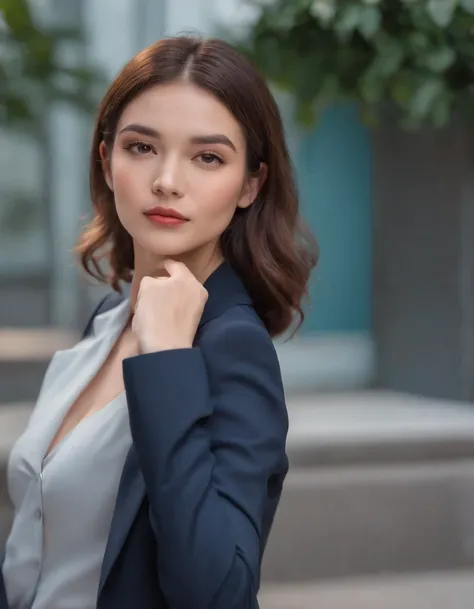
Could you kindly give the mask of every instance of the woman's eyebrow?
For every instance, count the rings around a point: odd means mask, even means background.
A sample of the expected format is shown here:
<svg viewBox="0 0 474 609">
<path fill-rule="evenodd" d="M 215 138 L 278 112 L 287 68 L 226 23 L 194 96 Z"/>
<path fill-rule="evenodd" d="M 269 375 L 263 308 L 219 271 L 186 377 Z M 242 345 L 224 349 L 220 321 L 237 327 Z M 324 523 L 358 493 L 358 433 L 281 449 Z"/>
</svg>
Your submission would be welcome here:
<svg viewBox="0 0 474 609">
<path fill-rule="evenodd" d="M 200 145 L 205 144 L 220 144 L 225 145 L 230 148 L 235 152 L 237 152 L 236 146 L 233 143 L 228 137 L 222 134 L 210 134 L 206 135 L 192 136 L 190 139 L 191 143 Z M 128 125 L 121 129 L 120 134 L 127 132 L 133 132 L 159 139 L 162 137 L 159 132 L 152 128 L 141 124 L 134 123 Z"/>
</svg>

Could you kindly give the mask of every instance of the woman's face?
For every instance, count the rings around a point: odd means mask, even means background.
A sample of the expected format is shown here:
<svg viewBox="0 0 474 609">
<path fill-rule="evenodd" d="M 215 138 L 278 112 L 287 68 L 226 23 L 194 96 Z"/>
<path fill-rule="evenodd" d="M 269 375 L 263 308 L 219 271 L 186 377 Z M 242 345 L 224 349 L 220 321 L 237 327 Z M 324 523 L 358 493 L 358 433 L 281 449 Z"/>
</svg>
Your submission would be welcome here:
<svg viewBox="0 0 474 609">
<path fill-rule="evenodd" d="M 190 255 L 220 255 L 217 246 L 221 235 L 229 224 L 237 207 L 244 208 L 250 206 L 258 192 L 259 178 L 249 178 L 246 171 L 246 142 L 241 128 L 228 109 L 209 93 L 192 84 L 177 82 L 151 88 L 132 100 L 123 112 L 119 121 L 112 151 L 109 156 L 104 144 L 100 148 L 107 182 L 114 194 L 117 213 L 122 225 L 133 238 L 136 256 L 137 248 L 146 256 L 184 258 Z"/>
</svg>

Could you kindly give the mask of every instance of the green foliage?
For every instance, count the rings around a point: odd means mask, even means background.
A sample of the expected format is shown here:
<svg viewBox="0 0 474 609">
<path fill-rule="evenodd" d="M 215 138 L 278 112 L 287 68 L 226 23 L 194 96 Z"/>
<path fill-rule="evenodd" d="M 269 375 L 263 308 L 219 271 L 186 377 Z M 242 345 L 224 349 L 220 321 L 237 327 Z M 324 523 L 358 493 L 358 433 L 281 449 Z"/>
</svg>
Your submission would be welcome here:
<svg viewBox="0 0 474 609">
<path fill-rule="evenodd" d="M 248 56 L 270 82 L 294 94 L 297 102 L 299 120 L 306 124 L 312 124 L 320 110 L 330 103 L 342 99 L 354 100 L 359 103 L 364 116 L 375 123 L 386 107 L 395 108 L 402 126 L 409 129 L 417 128 L 426 123 L 437 128 L 446 125 L 455 111 L 468 118 L 474 117 L 474 0 L 261 0 L 252 2 L 256 9 L 256 17 L 244 39 L 235 41 L 236 46 Z"/>
<path fill-rule="evenodd" d="M 88 112 L 95 108 L 98 100 L 96 92 L 103 79 L 96 71 L 83 63 L 83 38 L 80 28 L 40 27 L 35 23 L 28 0 L 0 0 L 0 128 L 38 130 L 42 118 L 52 102 L 63 101 Z M 81 60 L 65 61 L 71 48 L 74 52 L 69 54 Z"/>
</svg>

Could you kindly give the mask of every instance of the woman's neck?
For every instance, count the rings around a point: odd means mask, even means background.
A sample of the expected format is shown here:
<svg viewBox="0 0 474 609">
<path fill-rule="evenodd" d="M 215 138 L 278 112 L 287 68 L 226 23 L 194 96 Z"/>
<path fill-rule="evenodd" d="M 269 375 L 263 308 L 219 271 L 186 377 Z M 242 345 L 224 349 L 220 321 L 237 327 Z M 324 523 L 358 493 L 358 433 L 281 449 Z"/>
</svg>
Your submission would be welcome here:
<svg viewBox="0 0 474 609">
<path fill-rule="evenodd" d="M 159 258 L 141 250 L 136 247 L 134 259 L 135 263 L 135 267 L 131 284 L 130 297 L 130 309 L 133 314 L 138 294 L 141 281 L 145 276 L 158 277 L 163 277 L 168 275 L 163 265 L 164 258 Z M 184 263 L 199 281 L 203 284 L 207 279 L 219 266 L 223 260 L 221 253 L 213 252 L 210 256 L 208 251 L 206 257 L 202 252 L 200 256 L 195 254 L 181 257 L 171 257 L 175 260 Z"/>
</svg>

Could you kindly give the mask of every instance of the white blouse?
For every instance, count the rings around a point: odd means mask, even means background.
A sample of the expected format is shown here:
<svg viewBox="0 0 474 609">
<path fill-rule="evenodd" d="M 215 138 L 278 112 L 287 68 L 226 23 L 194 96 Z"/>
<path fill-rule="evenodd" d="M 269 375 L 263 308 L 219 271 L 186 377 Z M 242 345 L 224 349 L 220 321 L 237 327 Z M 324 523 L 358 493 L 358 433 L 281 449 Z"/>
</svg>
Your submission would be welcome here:
<svg viewBox="0 0 474 609">
<path fill-rule="evenodd" d="M 2 569 L 10 609 L 94 609 L 96 605 L 100 574 L 124 461 L 131 445 L 131 438 L 126 400 L 124 391 L 104 407 L 84 419 L 46 456 L 47 451 L 66 414 L 78 396 L 98 372 L 127 323 L 129 303 L 128 299 L 95 318 L 91 335 L 72 348 L 55 354 L 46 373 L 37 403 L 26 430 L 13 447 L 8 466 L 8 488 L 15 510 L 14 524 L 7 542 L 5 559 Z"/>
</svg>

